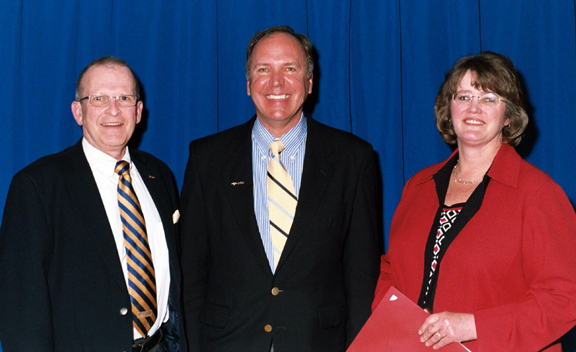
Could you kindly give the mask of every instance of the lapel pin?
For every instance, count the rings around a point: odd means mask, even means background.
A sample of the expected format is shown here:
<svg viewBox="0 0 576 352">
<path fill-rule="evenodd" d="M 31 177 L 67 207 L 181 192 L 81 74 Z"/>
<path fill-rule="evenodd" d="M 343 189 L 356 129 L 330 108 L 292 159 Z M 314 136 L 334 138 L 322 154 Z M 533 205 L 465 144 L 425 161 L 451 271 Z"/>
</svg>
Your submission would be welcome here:
<svg viewBox="0 0 576 352">
<path fill-rule="evenodd" d="M 236 182 L 232 182 L 231 185 L 234 186 L 240 185 L 244 185 L 244 182 L 243 181 L 240 181 Z"/>
<path fill-rule="evenodd" d="M 152 175 L 148 175 L 148 178 L 151 179 L 155 179 L 156 177 Z"/>
</svg>

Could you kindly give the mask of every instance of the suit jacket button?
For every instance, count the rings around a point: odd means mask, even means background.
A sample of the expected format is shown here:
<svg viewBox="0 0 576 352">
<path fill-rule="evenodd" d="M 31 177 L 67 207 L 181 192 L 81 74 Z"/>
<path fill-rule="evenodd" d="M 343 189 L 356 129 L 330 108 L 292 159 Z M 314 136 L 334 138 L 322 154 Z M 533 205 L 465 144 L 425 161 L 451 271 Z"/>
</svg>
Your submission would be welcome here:
<svg viewBox="0 0 576 352">
<path fill-rule="evenodd" d="M 272 326 L 268 324 L 266 326 L 265 324 L 264 330 L 268 333 L 272 332 Z"/>
<path fill-rule="evenodd" d="M 119 312 L 120 312 L 120 314 L 124 316 L 128 313 L 128 309 L 126 307 L 122 307 L 124 308 L 121 308 Z"/>
<path fill-rule="evenodd" d="M 278 294 L 282 292 L 282 290 L 281 290 L 277 287 L 273 287 L 275 288 L 272 288 L 271 292 L 273 296 L 277 296 Z"/>
</svg>

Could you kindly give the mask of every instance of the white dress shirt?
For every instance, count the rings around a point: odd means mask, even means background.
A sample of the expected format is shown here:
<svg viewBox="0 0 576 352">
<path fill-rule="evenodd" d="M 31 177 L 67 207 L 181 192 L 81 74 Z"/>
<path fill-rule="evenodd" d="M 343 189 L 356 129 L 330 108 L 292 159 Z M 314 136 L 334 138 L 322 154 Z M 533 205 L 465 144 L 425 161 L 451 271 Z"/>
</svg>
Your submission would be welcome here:
<svg viewBox="0 0 576 352">
<path fill-rule="evenodd" d="M 162 323 L 168 320 L 168 301 L 170 281 L 169 258 L 168 250 L 163 226 L 160 216 L 153 200 L 144 183 L 136 167 L 131 161 L 129 151 L 127 146 L 126 153 L 122 159 L 130 162 L 130 173 L 134 189 L 140 203 L 145 219 L 147 234 L 155 272 L 157 296 L 157 313 L 158 318 L 148 333 L 150 337 L 158 330 Z M 82 146 L 98 188 L 113 234 L 128 290 L 128 281 L 126 253 L 117 196 L 117 190 L 119 175 L 114 172 L 117 160 L 94 147 L 83 138 Z M 134 340 L 142 337 L 134 328 Z M 129 313 L 132 307 L 127 307 Z"/>
</svg>

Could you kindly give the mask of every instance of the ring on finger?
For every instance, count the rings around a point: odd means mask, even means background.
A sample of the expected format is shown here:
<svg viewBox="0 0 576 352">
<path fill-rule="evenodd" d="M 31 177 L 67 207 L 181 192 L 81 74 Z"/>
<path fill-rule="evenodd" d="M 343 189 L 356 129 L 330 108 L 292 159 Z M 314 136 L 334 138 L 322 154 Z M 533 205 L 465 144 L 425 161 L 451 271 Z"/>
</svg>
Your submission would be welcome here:
<svg viewBox="0 0 576 352">
<path fill-rule="evenodd" d="M 438 336 L 439 340 L 443 339 L 445 337 L 438 332 L 434 333 Z"/>
</svg>

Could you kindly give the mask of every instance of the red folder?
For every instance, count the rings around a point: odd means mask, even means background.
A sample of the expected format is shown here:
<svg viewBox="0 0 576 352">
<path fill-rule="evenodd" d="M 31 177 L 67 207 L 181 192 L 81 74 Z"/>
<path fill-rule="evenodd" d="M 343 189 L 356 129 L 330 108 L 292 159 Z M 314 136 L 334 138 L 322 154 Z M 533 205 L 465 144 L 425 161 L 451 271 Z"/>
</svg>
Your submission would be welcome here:
<svg viewBox="0 0 576 352">
<path fill-rule="evenodd" d="M 383 351 L 388 352 L 405 351 L 416 352 L 430 352 L 435 351 L 430 347 L 426 347 L 424 343 L 420 342 L 420 336 L 418 330 L 428 315 L 426 312 L 395 288 L 391 287 L 346 352 L 376 352 Z M 439 350 L 443 352 L 456 352 L 471 351 L 459 343 L 452 343 Z"/>
</svg>

